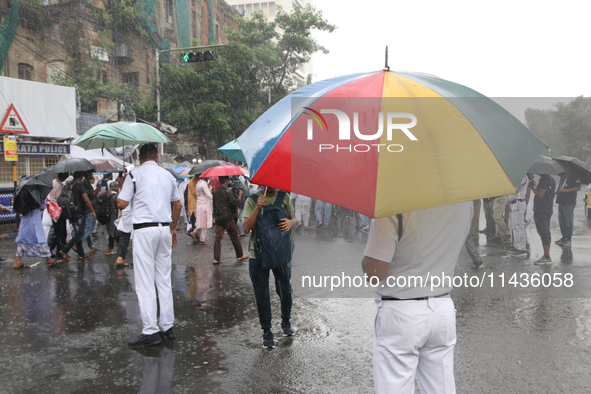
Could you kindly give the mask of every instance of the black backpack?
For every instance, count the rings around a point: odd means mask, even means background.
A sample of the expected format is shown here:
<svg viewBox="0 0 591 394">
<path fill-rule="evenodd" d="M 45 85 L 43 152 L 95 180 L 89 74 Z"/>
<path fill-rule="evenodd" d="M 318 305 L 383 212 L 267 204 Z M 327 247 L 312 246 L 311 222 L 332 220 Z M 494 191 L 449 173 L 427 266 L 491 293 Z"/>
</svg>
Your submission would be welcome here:
<svg viewBox="0 0 591 394">
<path fill-rule="evenodd" d="M 264 206 L 256 219 L 254 237 L 255 235 L 254 245 L 255 257 L 262 265 L 262 269 L 281 269 L 287 264 L 291 262 L 293 250 L 291 236 L 291 231 L 282 232 L 278 226 L 281 220 L 285 218 L 290 219 L 290 216 L 282 206 L 286 193 L 285 191 L 279 191 L 274 204 L 270 206 Z M 259 196 L 255 194 L 248 196 L 256 202 Z"/>
<path fill-rule="evenodd" d="M 75 212 L 75 206 L 74 197 L 72 191 L 71 184 L 66 184 L 60 193 L 57 199 L 57 203 L 60 208 L 62 208 L 62 212 L 60 216 L 66 219 L 70 220 Z"/>
<path fill-rule="evenodd" d="M 95 211 L 96 215 L 96 219 L 102 224 L 106 224 L 109 222 L 111 214 L 111 195 L 105 195 L 102 200 L 98 205 Z"/>
</svg>

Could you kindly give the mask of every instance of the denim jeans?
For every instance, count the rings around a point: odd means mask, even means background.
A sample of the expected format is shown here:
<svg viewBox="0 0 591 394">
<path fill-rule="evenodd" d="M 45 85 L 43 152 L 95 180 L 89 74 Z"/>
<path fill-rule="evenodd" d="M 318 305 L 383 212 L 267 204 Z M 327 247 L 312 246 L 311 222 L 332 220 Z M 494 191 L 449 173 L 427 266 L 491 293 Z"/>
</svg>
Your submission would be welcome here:
<svg viewBox="0 0 591 394">
<path fill-rule="evenodd" d="M 84 252 L 82 242 L 85 233 L 86 227 L 86 215 L 80 214 L 74 214 L 71 221 L 74 231 L 72 235 L 72 239 L 66 245 L 62 250 L 63 253 L 67 255 L 74 245 L 76 246 L 76 251 L 79 256 L 82 257 L 84 256 Z"/>
<path fill-rule="evenodd" d="M 317 221 L 322 220 L 324 225 L 328 226 L 330 219 L 332 207 L 332 204 L 318 200 L 316 200 L 315 207 L 315 213 L 316 219 Z"/>
<path fill-rule="evenodd" d="M 369 218 L 366 216 L 359 213 L 358 214 L 361 221 L 361 225 L 364 226 L 370 225 L 369 224 Z"/>
<path fill-rule="evenodd" d="M 559 212 L 558 219 L 563 241 L 571 241 L 573 230 L 573 223 L 574 211 L 575 205 L 565 204 L 558 204 Z"/>
<path fill-rule="evenodd" d="M 255 259 L 249 258 L 249 274 L 253 285 L 259 318 L 262 330 L 268 330 L 272 327 L 271 320 L 272 319 L 269 286 L 269 269 L 263 269 L 262 264 Z M 289 263 L 282 269 L 274 269 L 273 273 L 275 280 L 275 289 L 281 300 L 281 315 L 283 324 L 289 324 L 291 316 L 292 302 L 292 288 L 290 283 L 291 275 L 291 263 Z"/>
<path fill-rule="evenodd" d="M 93 218 L 92 212 L 90 212 L 86 215 L 85 224 L 85 232 L 83 237 L 82 242 L 86 241 L 88 245 L 89 248 L 93 248 L 94 246 L 92 238 L 92 232 L 94 229 L 95 225 L 95 221 Z"/>
</svg>

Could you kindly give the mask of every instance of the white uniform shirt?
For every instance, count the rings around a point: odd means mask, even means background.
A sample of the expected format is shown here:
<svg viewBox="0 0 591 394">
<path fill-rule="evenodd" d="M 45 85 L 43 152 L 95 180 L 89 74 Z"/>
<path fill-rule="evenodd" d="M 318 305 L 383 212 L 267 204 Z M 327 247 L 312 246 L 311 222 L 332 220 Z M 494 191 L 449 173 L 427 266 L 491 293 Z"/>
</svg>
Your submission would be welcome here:
<svg viewBox="0 0 591 394">
<path fill-rule="evenodd" d="M 130 202 L 132 206 L 131 210 L 132 224 L 151 223 L 157 222 L 162 223 L 169 223 L 172 221 L 171 206 L 171 202 L 180 200 L 175 179 L 168 171 L 158 166 L 156 162 L 152 161 L 147 161 L 139 167 L 131 171 L 133 177 L 128 177 L 118 197 L 119 199 Z M 134 195 L 134 182 L 136 186 L 136 190 Z"/>
<path fill-rule="evenodd" d="M 403 237 L 398 241 L 398 218 L 394 216 L 375 219 L 372 224 L 364 255 L 390 264 L 388 274 L 380 283 L 376 289 L 378 295 L 400 298 L 417 298 L 441 295 L 450 292 L 452 288 L 451 281 L 447 279 L 432 289 L 430 284 L 437 285 L 437 279 L 433 279 L 434 275 L 441 279 L 442 275 L 453 279 L 454 269 L 461 249 L 467 237 L 473 213 L 473 202 L 462 203 L 415 211 L 403 214 Z M 387 278 L 399 278 L 397 282 Z M 391 286 L 396 283 L 401 286 Z"/>
<path fill-rule="evenodd" d="M 528 183 L 529 185 L 529 178 L 526 176 L 524 176 L 521 181 L 521 183 L 518 189 L 518 193 L 513 195 L 509 195 L 509 201 L 521 199 L 525 199 Z"/>
</svg>

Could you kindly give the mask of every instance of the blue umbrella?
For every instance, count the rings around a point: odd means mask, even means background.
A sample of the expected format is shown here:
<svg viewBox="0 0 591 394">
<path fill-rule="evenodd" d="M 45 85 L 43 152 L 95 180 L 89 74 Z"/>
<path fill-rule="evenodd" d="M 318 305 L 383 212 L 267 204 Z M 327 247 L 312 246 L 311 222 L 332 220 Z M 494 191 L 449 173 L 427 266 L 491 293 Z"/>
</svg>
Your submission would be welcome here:
<svg viewBox="0 0 591 394">
<path fill-rule="evenodd" d="M 188 166 L 178 166 L 170 169 L 178 174 L 180 174 L 183 170 L 187 169 L 189 169 L 192 167 Z"/>
<path fill-rule="evenodd" d="M 217 149 L 220 151 L 230 158 L 241 162 L 246 163 L 246 160 L 244 155 L 240 147 L 236 141 L 236 140 L 230 142 L 219 148 Z"/>
</svg>

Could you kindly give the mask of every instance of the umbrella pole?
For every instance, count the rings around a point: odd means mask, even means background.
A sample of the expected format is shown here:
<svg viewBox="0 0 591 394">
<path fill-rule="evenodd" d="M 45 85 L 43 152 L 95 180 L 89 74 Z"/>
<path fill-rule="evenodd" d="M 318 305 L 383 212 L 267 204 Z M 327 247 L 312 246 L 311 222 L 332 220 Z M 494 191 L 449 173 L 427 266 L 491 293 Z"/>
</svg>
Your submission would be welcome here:
<svg viewBox="0 0 591 394">
<path fill-rule="evenodd" d="M 13 198 L 13 210 L 14 208 L 14 202 L 16 198 L 17 184 L 17 173 L 16 162 L 14 161 L 12 162 L 13 174 L 14 187 Z M 14 211 L 16 213 L 16 217 L 17 229 L 20 224 L 20 216 L 18 212 Z"/>
</svg>

